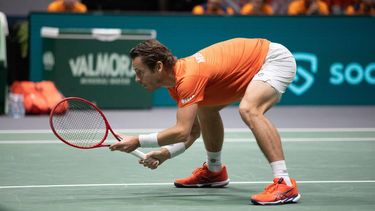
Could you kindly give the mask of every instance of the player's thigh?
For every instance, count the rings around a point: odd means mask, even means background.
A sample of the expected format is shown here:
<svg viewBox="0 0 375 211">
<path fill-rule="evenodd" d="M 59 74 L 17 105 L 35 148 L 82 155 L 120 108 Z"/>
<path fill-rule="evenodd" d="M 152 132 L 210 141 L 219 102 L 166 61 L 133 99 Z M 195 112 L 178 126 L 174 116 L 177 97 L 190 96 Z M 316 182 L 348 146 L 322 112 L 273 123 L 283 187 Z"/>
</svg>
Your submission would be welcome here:
<svg viewBox="0 0 375 211">
<path fill-rule="evenodd" d="M 257 80 L 250 82 L 246 90 L 245 94 L 240 103 L 240 104 L 239 108 L 241 113 L 253 112 L 258 113 L 264 113 L 275 104 L 279 101 L 280 97 L 280 93 L 268 83 L 263 81 Z"/>
<path fill-rule="evenodd" d="M 270 43 L 269 50 L 264 63 L 258 73 L 254 76 L 252 80 L 249 84 L 240 105 L 240 109 L 241 115 L 244 111 L 247 112 L 250 108 L 252 112 L 266 112 L 271 106 L 275 104 L 281 99 L 281 95 L 285 92 L 288 86 L 293 80 L 295 76 L 296 72 L 296 63 L 294 58 L 290 51 L 282 45 L 275 43 Z"/>
</svg>

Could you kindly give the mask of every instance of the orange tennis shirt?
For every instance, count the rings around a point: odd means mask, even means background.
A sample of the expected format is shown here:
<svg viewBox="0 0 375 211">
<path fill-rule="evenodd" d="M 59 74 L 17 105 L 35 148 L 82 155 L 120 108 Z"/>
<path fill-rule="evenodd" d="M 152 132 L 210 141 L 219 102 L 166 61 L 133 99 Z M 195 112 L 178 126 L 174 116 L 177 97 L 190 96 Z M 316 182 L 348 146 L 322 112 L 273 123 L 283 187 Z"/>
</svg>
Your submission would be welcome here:
<svg viewBox="0 0 375 211">
<path fill-rule="evenodd" d="M 203 49 L 191 56 L 177 60 L 174 70 L 176 79 L 176 85 L 168 90 L 170 94 L 178 103 L 178 107 L 182 107 L 196 103 L 200 106 L 205 106 L 226 105 L 236 101 L 240 100 L 243 96 L 249 83 L 257 72 L 258 72 L 263 64 L 269 49 L 269 41 L 265 39 L 256 39 L 236 38 L 215 44 Z"/>
</svg>

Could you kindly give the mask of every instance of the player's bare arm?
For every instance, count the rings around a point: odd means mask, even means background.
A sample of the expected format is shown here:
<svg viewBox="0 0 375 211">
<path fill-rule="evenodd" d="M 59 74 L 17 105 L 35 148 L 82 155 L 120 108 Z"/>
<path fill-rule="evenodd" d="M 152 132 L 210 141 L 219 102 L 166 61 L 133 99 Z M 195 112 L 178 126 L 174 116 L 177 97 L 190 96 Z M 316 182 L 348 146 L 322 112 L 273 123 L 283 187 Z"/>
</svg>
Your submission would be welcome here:
<svg viewBox="0 0 375 211">
<path fill-rule="evenodd" d="M 198 105 L 197 104 L 193 104 L 185 107 L 179 108 L 177 109 L 176 120 L 176 124 L 172 127 L 164 130 L 158 133 L 158 142 L 159 146 L 163 146 L 176 143 L 182 142 L 186 142 L 191 135 L 192 129 L 196 119 L 198 109 Z"/>
<path fill-rule="evenodd" d="M 151 169 L 155 169 L 162 164 L 166 160 L 171 158 L 171 156 L 169 152 L 166 148 L 163 147 L 158 150 L 155 150 L 150 152 L 146 154 L 146 159 L 144 160 L 140 160 L 139 163 Z M 198 119 L 199 118 L 196 118 L 192 127 L 191 132 L 188 138 L 184 143 L 185 144 L 185 148 L 188 149 L 200 136 L 201 131 L 200 126 Z M 160 162 L 155 162 L 153 161 L 157 160 Z M 149 159 L 149 158 L 153 158 L 154 159 Z"/>
<path fill-rule="evenodd" d="M 158 146 L 162 146 L 182 142 L 186 142 L 190 136 L 195 119 L 197 115 L 198 105 L 194 104 L 182 108 L 178 108 L 177 113 L 177 119 L 176 124 L 172 127 L 164 130 L 158 133 L 157 136 Z M 117 150 L 125 152 L 131 152 L 140 147 L 140 142 L 138 136 L 130 136 L 120 135 L 123 139 L 122 141 L 114 144 L 109 147 L 113 151 Z"/>
</svg>

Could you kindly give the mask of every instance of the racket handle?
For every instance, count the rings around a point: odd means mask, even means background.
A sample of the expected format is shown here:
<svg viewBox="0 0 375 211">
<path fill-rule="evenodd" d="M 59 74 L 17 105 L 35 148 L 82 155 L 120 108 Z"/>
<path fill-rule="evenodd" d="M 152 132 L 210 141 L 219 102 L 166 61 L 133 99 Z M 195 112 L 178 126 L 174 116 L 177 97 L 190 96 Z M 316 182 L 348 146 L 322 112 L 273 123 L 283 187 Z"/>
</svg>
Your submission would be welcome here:
<svg viewBox="0 0 375 211">
<path fill-rule="evenodd" d="M 135 150 L 130 153 L 136 157 L 140 158 L 141 159 L 145 159 L 145 153 L 142 152 L 136 149 L 137 150 Z"/>
<path fill-rule="evenodd" d="M 145 159 L 146 156 L 145 153 L 142 152 L 136 149 L 137 150 L 135 150 L 131 152 L 130 153 L 136 157 L 140 159 Z M 159 165 L 159 161 L 153 158 L 148 158 L 152 160 L 152 161 L 156 161 L 157 163 L 157 165 Z"/>
</svg>

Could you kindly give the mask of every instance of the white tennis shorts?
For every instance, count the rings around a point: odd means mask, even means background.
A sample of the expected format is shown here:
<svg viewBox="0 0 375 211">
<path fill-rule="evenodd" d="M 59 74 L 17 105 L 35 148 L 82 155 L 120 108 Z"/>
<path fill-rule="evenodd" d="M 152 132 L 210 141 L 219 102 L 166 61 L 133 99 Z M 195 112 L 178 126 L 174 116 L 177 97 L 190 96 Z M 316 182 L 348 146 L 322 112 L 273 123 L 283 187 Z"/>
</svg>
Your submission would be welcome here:
<svg viewBox="0 0 375 211">
<path fill-rule="evenodd" d="M 262 81 L 266 82 L 279 92 L 280 95 L 284 93 L 287 87 L 293 80 L 296 74 L 296 62 L 294 57 L 288 49 L 282 45 L 277 43 L 270 43 L 269 50 L 264 63 L 261 68 L 259 72 L 253 77 L 252 81 Z"/>
</svg>

